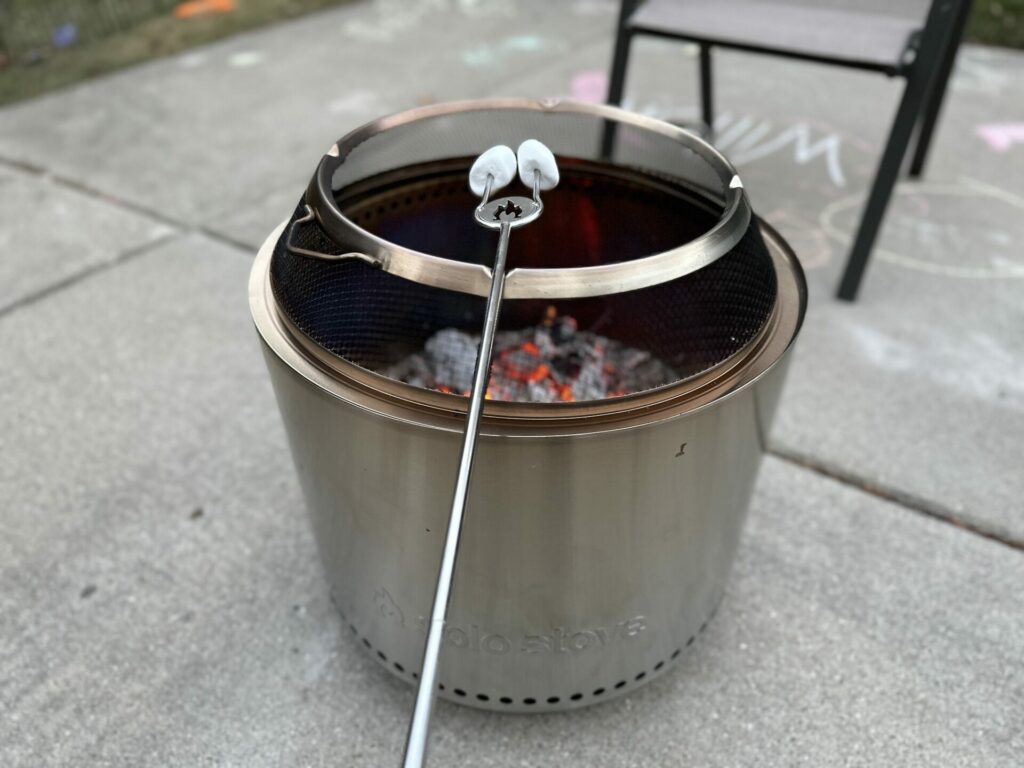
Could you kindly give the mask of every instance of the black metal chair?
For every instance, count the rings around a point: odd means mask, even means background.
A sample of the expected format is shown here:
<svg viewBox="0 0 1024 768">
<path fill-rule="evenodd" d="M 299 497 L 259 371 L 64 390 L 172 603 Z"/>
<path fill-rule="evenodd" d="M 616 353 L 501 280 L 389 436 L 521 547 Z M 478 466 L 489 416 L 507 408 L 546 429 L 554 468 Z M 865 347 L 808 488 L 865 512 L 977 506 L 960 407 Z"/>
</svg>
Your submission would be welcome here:
<svg viewBox="0 0 1024 768">
<path fill-rule="evenodd" d="M 862 69 L 905 78 L 906 84 L 837 293 L 838 298 L 854 301 L 885 211 L 916 128 L 917 136 L 909 171 L 913 178 L 921 175 L 952 67 L 970 10 L 971 0 L 904 0 L 896 3 L 876 0 L 876 9 L 852 9 L 849 2 L 831 6 L 827 3 L 800 4 L 800 0 L 646 0 L 622 0 L 607 102 L 621 104 L 631 41 L 636 34 L 696 42 L 699 46 L 702 119 L 710 129 L 713 124 L 711 48 L 724 47 Z M 924 15 L 909 19 L 914 10 Z"/>
</svg>

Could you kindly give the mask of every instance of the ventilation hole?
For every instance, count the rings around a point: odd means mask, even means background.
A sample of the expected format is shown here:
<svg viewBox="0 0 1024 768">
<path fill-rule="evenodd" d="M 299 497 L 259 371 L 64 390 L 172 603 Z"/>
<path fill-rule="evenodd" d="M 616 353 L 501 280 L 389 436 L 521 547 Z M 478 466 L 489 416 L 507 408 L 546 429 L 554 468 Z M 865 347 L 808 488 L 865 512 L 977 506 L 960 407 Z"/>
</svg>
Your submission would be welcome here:
<svg viewBox="0 0 1024 768">
<path fill-rule="evenodd" d="M 560 698 L 556 696 L 552 696 L 547 699 L 547 703 L 551 704 L 555 704 L 559 703 L 560 699 Z"/>
<path fill-rule="evenodd" d="M 671 655 L 671 659 L 673 660 L 677 658 L 678 658 L 681 653 L 681 649 L 676 649 Z"/>
<path fill-rule="evenodd" d="M 439 690 L 444 691 L 445 689 L 445 685 L 443 684 L 439 684 Z"/>
<path fill-rule="evenodd" d="M 453 689 L 453 691 L 457 696 L 464 697 L 466 696 L 466 692 L 464 690 L 460 689 L 456 688 L 458 689 Z"/>
<path fill-rule="evenodd" d="M 635 677 L 635 681 L 639 681 L 645 678 L 646 676 L 646 672 L 639 672 Z"/>
<path fill-rule="evenodd" d="M 379 651 L 378 650 L 377 654 L 380 659 L 385 662 L 387 662 L 387 657 L 383 652 Z"/>
<path fill-rule="evenodd" d="M 411 673 L 412 678 L 414 679 L 418 679 L 420 677 L 419 676 L 418 672 L 415 672 L 415 671 Z"/>
<path fill-rule="evenodd" d="M 705 621 L 701 626 L 699 630 L 699 632 L 704 632 L 709 622 Z"/>
<path fill-rule="evenodd" d="M 623 680 L 615 684 L 615 689 L 620 689 L 624 687 L 627 683 L 627 681 Z"/>
<path fill-rule="evenodd" d="M 523 699 L 523 703 L 526 705 L 533 705 L 537 702 L 534 698 L 530 697 Z"/>
<path fill-rule="evenodd" d="M 480 701 L 485 702 L 489 701 L 489 696 L 481 693 L 476 695 L 476 698 Z"/>
<path fill-rule="evenodd" d="M 502 704 L 508 705 L 513 703 L 513 699 L 510 698 L 506 696 L 502 696 L 499 700 Z"/>
<path fill-rule="evenodd" d="M 596 696 L 600 696 L 604 694 L 605 693 L 605 689 L 603 688 L 599 688 L 594 691 L 592 695 Z"/>
<path fill-rule="evenodd" d="M 372 648 L 371 643 L 365 638 L 363 638 L 362 641 L 366 648 Z"/>
<path fill-rule="evenodd" d="M 654 670 L 657 671 L 661 669 L 662 669 L 665 663 L 664 661 L 660 661 L 655 665 Z"/>
<path fill-rule="evenodd" d="M 396 662 L 395 661 L 394 666 L 400 673 L 404 673 L 405 671 L 404 667 L 400 663 Z"/>
<path fill-rule="evenodd" d="M 584 694 L 580 693 L 575 693 L 570 696 L 571 701 L 578 701 L 582 699 Z"/>
<path fill-rule="evenodd" d="M 687 646 L 691 646 L 694 642 L 695 640 L 695 636 L 691 636 L 688 640 L 686 644 Z"/>
</svg>

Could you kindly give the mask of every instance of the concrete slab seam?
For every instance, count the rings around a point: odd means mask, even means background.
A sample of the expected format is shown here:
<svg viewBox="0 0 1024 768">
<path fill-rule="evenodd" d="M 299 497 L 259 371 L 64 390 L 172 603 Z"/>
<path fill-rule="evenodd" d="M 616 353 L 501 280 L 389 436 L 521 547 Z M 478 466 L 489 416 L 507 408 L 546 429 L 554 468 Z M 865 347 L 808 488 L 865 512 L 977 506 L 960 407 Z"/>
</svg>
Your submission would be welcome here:
<svg viewBox="0 0 1024 768">
<path fill-rule="evenodd" d="M 0 307 L 0 319 L 28 306 L 32 305 L 81 282 L 95 275 L 104 273 L 117 267 L 152 250 L 184 236 L 186 232 L 178 229 L 118 254 L 114 259 L 87 267 L 67 277 L 24 296 L 5 306 Z"/>
<path fill-rule="evenodd" d="M 910 493 L 889 487 L 823 463 L 801 453 L 785 449 L 769 448 L 766 453 L 779 459 L 840 483 L 844 485 L 919 514 L 1001 544 L 1015 550 L 1024 552 L 1024 541 L 965 520 L 954 511 Z"/>
<path fill-rule="evenodd" d="M 226 234 L 213 229 L 206 225 L 202 225 L 190 230 L 190 231 L 207 237 L 233 249 L 243 251 L 248 258 L 254 257 L 256 250 L 251 245 Z"/>
<path fill-rule="evenodd" d="M 53 172 L 46 168 L 37 165 L 0 156 L 0 164 L 12 170 L 28 173 L 49 181 L 57 185 L 99 201 L 154 220 L 159 223 L 181 229 L 186 227 L 180 222 L 150 208 L 94 188 L 85 183 Z"/>
</svg>

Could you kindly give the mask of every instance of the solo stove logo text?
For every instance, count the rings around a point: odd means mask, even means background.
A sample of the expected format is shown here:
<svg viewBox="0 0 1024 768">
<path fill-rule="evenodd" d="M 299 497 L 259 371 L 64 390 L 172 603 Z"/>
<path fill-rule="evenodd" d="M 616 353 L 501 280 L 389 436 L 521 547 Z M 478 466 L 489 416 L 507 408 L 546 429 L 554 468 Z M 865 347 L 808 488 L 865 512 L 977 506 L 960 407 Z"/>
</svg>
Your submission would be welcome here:
<svg viewBox="0 0 1024 768">
<path fill-rule="evenodd" d="M 627 640 L 638 635 L 648 627 L 644 616 L 636 616 L 607 627 L 576 629 L 555 628 L 544 634 L 526 634 L 513 636 L 485 631 L 477 625 L 461 626 L 448 623 L 444 633 L 444 642 L 452 647 L 473 651 L 501 655 L 513 652 L 528 654 L 552 653 L 577 654 L 600 649 L 612 642 Z M 374 595 L 375 605 L 381 616 L 395 621 L 404 627 L 409 625 L 403 612 L 386 589 L 381 589 Z M 428 618 L 420 615 L 411 623 L 420 633 L 426 634 Z"/>
</svg>

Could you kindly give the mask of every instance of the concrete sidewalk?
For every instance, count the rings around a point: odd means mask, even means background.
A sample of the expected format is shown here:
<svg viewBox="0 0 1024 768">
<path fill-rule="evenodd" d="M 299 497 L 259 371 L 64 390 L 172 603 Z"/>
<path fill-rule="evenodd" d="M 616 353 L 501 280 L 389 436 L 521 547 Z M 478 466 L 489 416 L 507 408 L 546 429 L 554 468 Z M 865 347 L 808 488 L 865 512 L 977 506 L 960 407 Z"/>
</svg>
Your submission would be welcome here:
<svg viewBox="0 0 1024 768">
<path fill-rule="evenodd" d="M 0 111 L 0 484 L 0 764 L 15 766 L 373 766 L 398 764 L 413 692 L 378 668 L 346 634 L 329 600 L 246 304 L 246 279 L 256 244 L 291 210 L 321 153 L 337 136 L 373 117 L 428 101 L 491 95 L 601 97 L 616 9 L 610 2 L 500 2 L 356 3 L 140 67 Z M 440 705 L 432 743 L 432 764 L 477 766 L 1018 765 L 1024 749 L 1024 503 L 1024 145 L 1012 143 L 1013 125 L 1024 124 L 1024 55 L 969 46 L 963 49 L 925 183 L 902 183 L 857 304 L 839 304 L 830 298 L 898 97 L 898 84 L 877 77 L 739 54 L 718 54 L 718 144 L 737 163 L 757 210 L 789 238 L 809 273 L 811 304 L 728 594 L 716 618 L 676 671 L 628 697 L 567 715 L 511 718 Z M 632 108 L 675 120 L 695 117 L 697 67 L 688 48 L 643 41 L 633 59 L 628 87 Z"/>
</svg>

